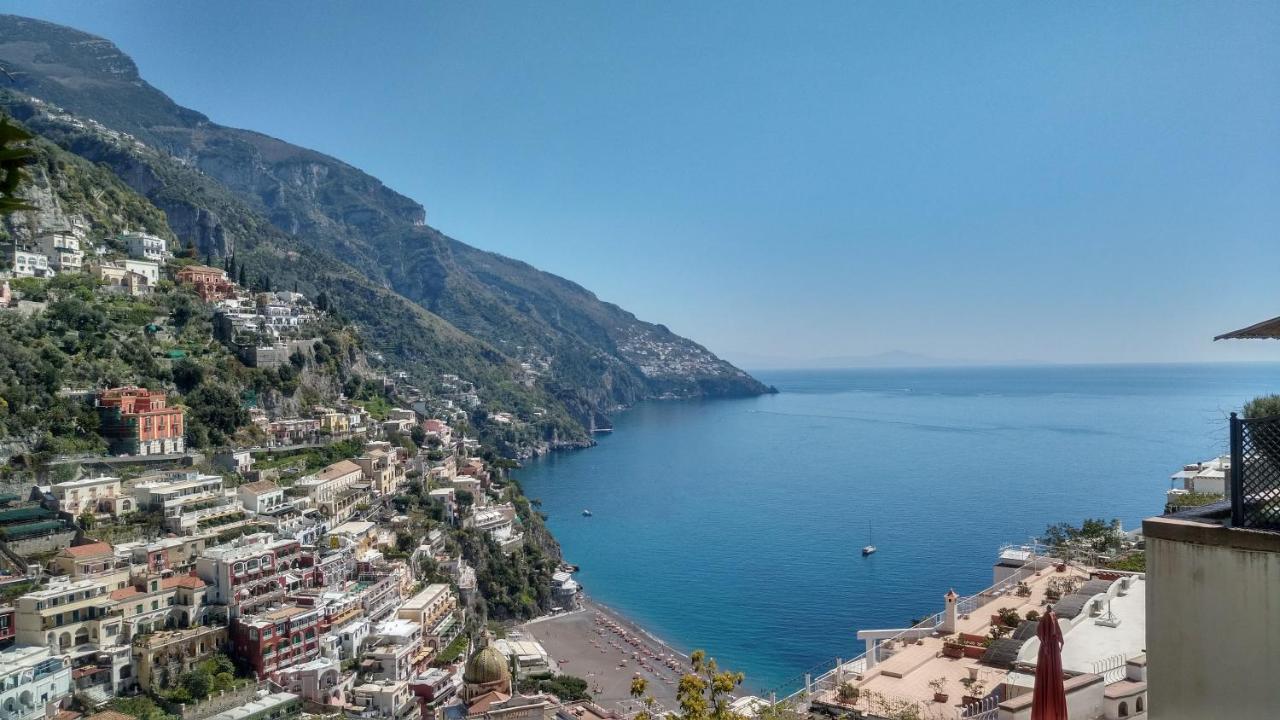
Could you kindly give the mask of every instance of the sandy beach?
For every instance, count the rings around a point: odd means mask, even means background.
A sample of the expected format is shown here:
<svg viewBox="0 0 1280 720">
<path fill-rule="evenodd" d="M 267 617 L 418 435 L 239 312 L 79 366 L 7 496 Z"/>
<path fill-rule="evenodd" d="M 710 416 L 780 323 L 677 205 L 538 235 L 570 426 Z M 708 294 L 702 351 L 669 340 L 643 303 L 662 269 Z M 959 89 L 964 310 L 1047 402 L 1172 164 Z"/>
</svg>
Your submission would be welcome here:
<svg viewBox="0 0 1280 720">
<path fill-rule="evenodd" d="M 539 641 L 558 664 L 562 673 L 585 678 L 596 702 L 603 707 L 629 713 L 639 708 L 630 695 L 631 681 L 637 674 L 646 679 L 649 691 L 663 708 L 674 708 L 675 691 L 680 676 L 690 670 L 687 657 L 648 634 L 635 624 L 598 603 L 586 599 L 581 610 L 557 616 L 532 621 L 518 628 L 525 634 Z"/>
</svg>

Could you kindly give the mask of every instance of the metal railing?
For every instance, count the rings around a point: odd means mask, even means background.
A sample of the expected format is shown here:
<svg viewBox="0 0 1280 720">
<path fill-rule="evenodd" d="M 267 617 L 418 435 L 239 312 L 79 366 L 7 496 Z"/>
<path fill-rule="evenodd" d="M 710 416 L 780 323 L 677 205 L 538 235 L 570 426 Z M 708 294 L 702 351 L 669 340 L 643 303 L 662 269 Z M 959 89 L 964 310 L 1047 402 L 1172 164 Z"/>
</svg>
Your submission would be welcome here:
<svg viewBox="0 0 1280 720">
<path fill-rule="evenodd" d="M 1230 417 L 1230 485 L 1232 524 L 1237 527 L 1273 530 L 1280 530 L 1280 416 L 1263 418 L 1240 418 L 1233 412 Z"/>
</svg>

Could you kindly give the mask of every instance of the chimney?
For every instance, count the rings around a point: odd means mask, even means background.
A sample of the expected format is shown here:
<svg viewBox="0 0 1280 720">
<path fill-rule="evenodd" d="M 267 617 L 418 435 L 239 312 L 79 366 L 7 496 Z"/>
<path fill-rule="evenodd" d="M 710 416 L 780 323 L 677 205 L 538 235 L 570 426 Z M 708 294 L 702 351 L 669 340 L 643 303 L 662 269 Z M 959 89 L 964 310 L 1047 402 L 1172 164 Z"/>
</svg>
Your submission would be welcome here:
<svg viewBox="0 0 1280 720">
<path fill-rule="evenodd" d="M 940 628 L 941 633 L 950 634 L 957 632 L 957 602 L 959 597 L 952 588 L 944 597 L 945 605 Z"/>
</svg>

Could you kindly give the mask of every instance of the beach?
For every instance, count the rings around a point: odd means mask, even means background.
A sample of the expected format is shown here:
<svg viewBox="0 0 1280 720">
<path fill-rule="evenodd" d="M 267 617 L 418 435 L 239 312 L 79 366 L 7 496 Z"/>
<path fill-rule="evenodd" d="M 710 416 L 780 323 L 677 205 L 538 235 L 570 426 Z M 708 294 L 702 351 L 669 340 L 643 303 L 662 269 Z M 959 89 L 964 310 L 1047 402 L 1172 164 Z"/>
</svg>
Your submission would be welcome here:
<svg viewBox="0 0 1280 720">
<path fill-rule="evenodd" d="M 631 681 L 637 674 L 648 682 L 648 691 L 662 708 L 674 709 L 677 684 L 681 675 L 690 671 L 688 658 L 616 612 L 590 599 L 583 599 L 581 610 L 532 621 L 519 627 L 520 631 L 541 643 L 557 664 L 562 673 L 585 679 L 596 703 L 606 708 L 628 713 L 638 709 L 639 705 L 630 695 Z"/>
</svg>

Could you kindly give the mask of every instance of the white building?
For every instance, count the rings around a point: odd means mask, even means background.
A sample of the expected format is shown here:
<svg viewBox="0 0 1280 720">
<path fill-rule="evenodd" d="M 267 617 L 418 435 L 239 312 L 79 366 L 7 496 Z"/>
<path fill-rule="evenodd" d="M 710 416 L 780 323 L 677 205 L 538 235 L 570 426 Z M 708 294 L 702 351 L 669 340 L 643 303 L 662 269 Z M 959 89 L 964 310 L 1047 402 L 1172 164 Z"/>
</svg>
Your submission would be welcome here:
<svg viewBox="0 0 1280 720">
<path fill-rule="evenodd" d="M 131 258 L 162 263 L 172 256 L 167 247 L 167 243 L 164 239 L 142 232 L 126 232 L 119 237 L 124 243 Z"/>
<path fill-rule="evenodd" d="M 420 710 L 407 682 L 399 681 L 378 681 L 364 684 L 354 687 L 351 694 L 352 698 L 351 704 L 365 709 L 361 716 L 384 718 L 395 720 L 417 720 L 420 716 Z"/>
<path fill-rule="evenodd" d="M 140 507 L 163 510 L 165 528 L 180 533 L 192 533 L 198 529 L 226 523 L 233 516 L 244 511 L 234 492 L 224 489 L 223 480 L 220 476 L 202 474 L 192 471 L 171 471 L 144 477 L 143 481 L 133 486 L 132 492 Z"/>
<path fill-rule="evenodd" d="M 348 674 L 344 680 L 338 660 L 330 657 L 322 657 L 300 664 L 291 666 L 279 671 L 275 682 L 289 692 L 298 695 L 306 700 L 320 704 L 340 706 L 348 701 L 348 694 L 355 680 L 355 674 Z"/>
<path fill-rule="evenodd" d="M 349 460 L 343 460 L 326 467 L 315 474 L 302 477 L 295 486 L 303 489 L 323 514 L 338 523 L 350 516 L 359 502 L 369 498 L 355 487 L 364 478 L 361 467 Z"/>
<path fill-rule="evenodd" d="M 122 264 L 124 268 L 127 272 L 134 273 L 145 279 L 148 286 L 154 288 L 159 281 L 160 277 L 160 266 L 157 262 L 145 260 L 125 259 Z"/>
<path fill-rule="evenodd" d="M 1186 465 L 1183 469 L 1170 476 L 1172 486 L 1167 495 L 1167 502 L 1170 506 L 1177 507 L 1181 505 L 1183 497 L 1190 494 L 1221 496 L 1224 500 L 1229 499 L 1229 485 L 1227 481 L 1231 468 L 1231 459 L 1225 455 L 1202 462 Z"/>
<path fill-rule="evenodd" d="M 103 476 L 79 479 L 56 484 L 51 487 L 51 492 L 58 502 L 59 509 L 77 516 L 87 513 L 108 513 L 114 516 L 130 512 L 136 509 L 135 499 L 122 493 L 120 478 Z"/>
<path fill-rule="evenodd" d="M 521 546 L 523 539 L 523 535 L 516 526 L 516 513 L 514 508 L 510 503 L 476 510 L 471 521 L 473 527 L 488 534 L 500 545 L 504 552 L 509 552 Z"/>
<path fill-rule="evenodd" d="M 18 250 L 12 253 L 13 257 L 12 271 L 15 276 L 24 277 L 51 277 L 54 273 L 45 255 L 41 253 Z"/>
<path fill-rule="evenodd" d="M 62 272 L 80 272 L 83 264 L 83 255 L 79 238 L 70 231 L 59 231 L 42 234 L 37 240 L 37 244 L 47 259 L 50 267 Z"/>
<path fill-rule="evenodd" d="M 0 652 L 0 707 L 6 720 L 33 720 L 52 716 L 60 702 L 70 694 L 72 673 L 68 656 L 52 655 L 48 648 L 42 646 L 13 647 Z"/>
<path fill-rule="evenodd" d="M 238 498 L 245 509 L 257 514 L 271 513 L 282 509 L 287 506 L 284 490 L 274 482 L 269 480 L 260 481 L 239 486 L 236 490 Z"/>
<path fill-rule="evenodd" d="M 418 623 L 402 619 L 393 619 L 378 623 L 374 636 L 364 654 L 363 670 L 377 680 L 404 680 L 412 677 L 414 667 L 426 659 L 423 655 L 422 629 Z"/>
</svg>

